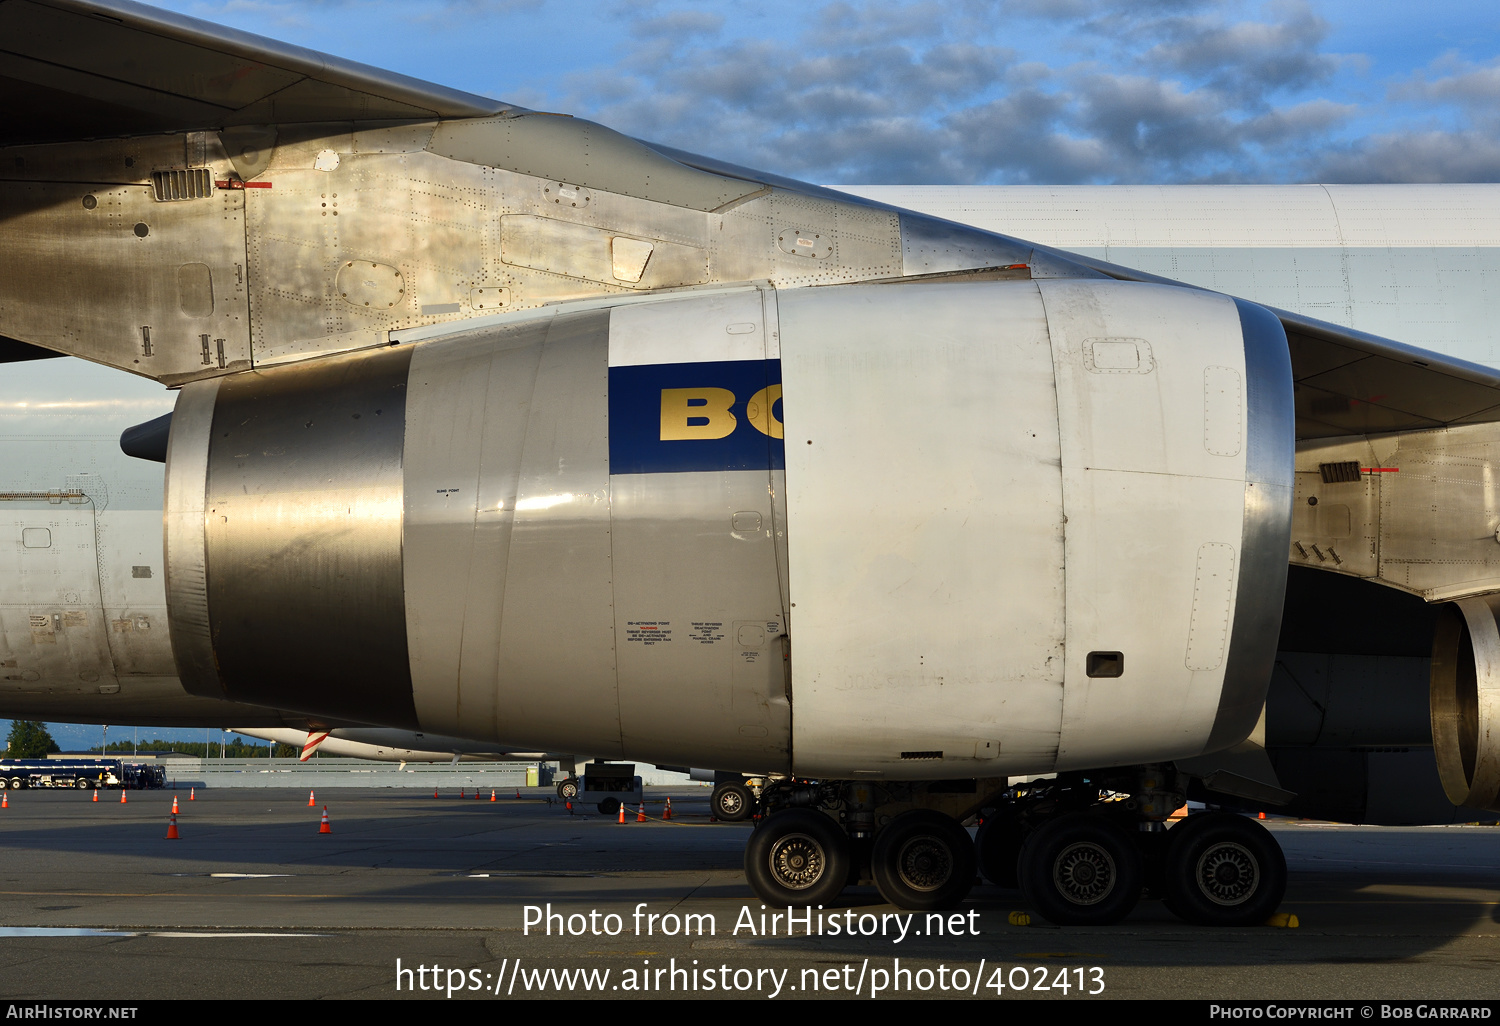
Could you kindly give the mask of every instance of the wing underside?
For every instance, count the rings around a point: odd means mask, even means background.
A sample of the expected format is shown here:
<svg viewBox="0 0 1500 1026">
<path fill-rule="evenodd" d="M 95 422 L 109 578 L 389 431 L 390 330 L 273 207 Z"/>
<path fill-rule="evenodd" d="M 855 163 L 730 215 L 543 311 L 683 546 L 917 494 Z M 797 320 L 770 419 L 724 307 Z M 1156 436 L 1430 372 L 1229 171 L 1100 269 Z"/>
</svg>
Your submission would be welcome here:
<svg viewBox="0 0 1500 1026">
<path fill-rule="evenodd" d="M 508 108 L 503 103 L 123 0 L 0 0 L 0 146 L 225 128 L 234 125 L 335 121 L 487 116 Z"/>
</svg>

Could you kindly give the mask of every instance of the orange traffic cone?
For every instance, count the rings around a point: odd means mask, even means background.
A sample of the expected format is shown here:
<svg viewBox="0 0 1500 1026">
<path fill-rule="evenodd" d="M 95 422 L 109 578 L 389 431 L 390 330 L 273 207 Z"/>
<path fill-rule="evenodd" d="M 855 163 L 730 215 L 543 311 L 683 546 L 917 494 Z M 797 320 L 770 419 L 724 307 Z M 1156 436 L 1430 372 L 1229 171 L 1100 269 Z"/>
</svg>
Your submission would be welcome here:
<svg viewBox="0 0 1500 1026">
<path fill-rule="evenodd" d="M 519 788 L 516 788 L 515 798 L 519 799 L 522 797 Z"/>
<path fill-rule="evenodd" d="M 326 806 L 324 806 L 319 831 L 320 834 L 330 834 L 331 830 Z"/>
<path fill-rule="evenodd" d="M 482 797 L 480 789 L 476 788 L 476 791 L 474 797 L 475 800 L 480 800 Z"/>
<path fill-rule="evenodd" d="M 315 802 L 314 793 L 311 789 L 309 793 L 309 798 L 308 807 L 315 807 L 316 803 Z"/>
<path fill-rule="evenodd" d="M 669 821 L 672 819 L 671 804 L 671 800 L 669 796 L 666 801 L 663 817 L 663 821 Z"/>
<path fill-rule="evenodd" d="M 8 791 L 6 792 L 0 793 L 0 808 L 8 808 Z"/>
<path fill-rule="evenodd" d="M 190 787 L 190 795 L 189 800 L 194 802 L 195 798 L 195 787 Z"/>
<path fill-rule="evenodd" d="M 126 804 L 127 802 L 126 791 L 123 787 L 121 790 L 121 795 L 120 804 Z"/>
<path fill-rule="evenodd" d="M 171 811 L 174 816 L 179 812 L 179 807 L 177 798 L 174 794 L 172 810 Z"/>
<path fill-rule="evenodd" d="M 566 801 L 566 809 L 571 816 L 573 813 L 573 805 L 570 799 Z"/>
<path fill-rule="evenodd" d="M 490 801 L 493 802 L 497 801 L 497 797 L 496 793 L 493 788 L 492 791 Z"/>
<path fill-rule="evenodd" d="M 96 803 L 99 801 L 98 795 L 98 790 L 96 787 L 93 792 L 92 801 Z"/>
<path fill-rule="evenodd" d="M 1264 811 L 1258 813 L 1258 820 L 1266 820 L 1266 815 Z"/>
<path fill-rule="evenodd" d="M 461 799 L 465 797 L 465 789 L 461 787 L 460 793 L 460 797 Z"/>
<path fill-rule="evenodd" d="M 644 811 L 644 805 L 642 802 L 638 807 L 638 813 L 636 822 L 647 822 L 647 818 Z"/>
<path fill-rule="evenodd" d="M 170 817 L 168 832 L 165 839 L 179 839 L 178 827 L 176 818 L 177 814 L 175 807 Z"/>
<path fill-rule="evenodd" d="M 439 798 L 439 793 L 437 788 L 435 787 L 433 797 L 436 798 L 434 799 Z"/>
<path fill-rule="evenodd" d="M 623 825 L 625 822 L 625 815 L 624 806 L 622 803 L 619 808 L 618 823 Z"/>
</svg>

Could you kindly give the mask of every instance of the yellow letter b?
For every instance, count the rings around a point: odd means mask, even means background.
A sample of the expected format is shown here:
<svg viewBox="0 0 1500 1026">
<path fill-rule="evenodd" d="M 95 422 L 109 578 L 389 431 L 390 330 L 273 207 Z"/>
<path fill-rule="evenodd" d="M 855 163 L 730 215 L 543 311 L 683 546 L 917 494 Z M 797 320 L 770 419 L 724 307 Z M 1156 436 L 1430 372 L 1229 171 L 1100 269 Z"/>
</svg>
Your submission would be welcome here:
<svg viewBox="0 0 1500 1026">
<path fill-rule="evenodd" d="M 700 388 L 665 389 L 661 390 L 661 417 L 660 440 L 716 439 L 726 437 L 734 431 L 737 425 L 737 418 L 729 411 L 736 398 L 733 392 L 723 388 L 704 387 Z"/>
</svg>

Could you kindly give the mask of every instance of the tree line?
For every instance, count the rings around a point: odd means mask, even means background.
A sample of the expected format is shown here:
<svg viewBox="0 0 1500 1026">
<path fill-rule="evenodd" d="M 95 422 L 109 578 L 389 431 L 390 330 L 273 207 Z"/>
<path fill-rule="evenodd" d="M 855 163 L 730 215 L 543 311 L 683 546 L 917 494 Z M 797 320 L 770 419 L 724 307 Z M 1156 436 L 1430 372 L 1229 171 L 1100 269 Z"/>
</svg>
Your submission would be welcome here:
<svg viewBox="0 0 1500 1026">
<path fill-rule="evenodd" d="M 221 745 L 215 742 L 191 742 L 154 739 L 138 743 L 124 740 L 110 743 L 102 748 L 96 745 L 88 750 L 92 753 L 113 756 L 128 756 L 135 753 L 147 754 L 174 753 L 202 758 L 252 759 L 267 758 L 267 744 L 234 740 Z M 61 750 L 45 724 L 39 721 L 13 720 L 10 729 L 5 757 L 13 759 L 43 758 Z M 301 753 L 297 747 L 277 741 L 272 754 L 277 758 L 295 758 Z"/>
</svg>

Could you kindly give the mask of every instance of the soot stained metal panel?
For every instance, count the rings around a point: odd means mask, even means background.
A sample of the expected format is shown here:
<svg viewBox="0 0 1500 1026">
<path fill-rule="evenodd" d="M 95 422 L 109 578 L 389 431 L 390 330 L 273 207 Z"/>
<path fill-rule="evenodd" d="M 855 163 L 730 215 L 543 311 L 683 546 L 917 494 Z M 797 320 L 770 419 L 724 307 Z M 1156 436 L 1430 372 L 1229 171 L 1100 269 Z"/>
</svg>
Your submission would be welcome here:
<svg viewBox="0 0 1500 1026">
<path fill-rule="evenodd" d="M 224 379 L 219 393 L 208 464 L 205 521 L 209 610 L 216 663 L 228 697 L 252 696 L 256 703 L 415 728 L 403 603 L 402 552 L 402 462 L 407 376 L 412 350 L 403 348 L 336 358 Z"/>
</svg>

